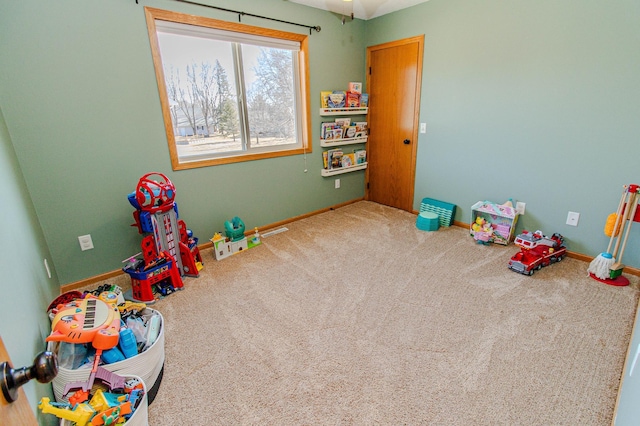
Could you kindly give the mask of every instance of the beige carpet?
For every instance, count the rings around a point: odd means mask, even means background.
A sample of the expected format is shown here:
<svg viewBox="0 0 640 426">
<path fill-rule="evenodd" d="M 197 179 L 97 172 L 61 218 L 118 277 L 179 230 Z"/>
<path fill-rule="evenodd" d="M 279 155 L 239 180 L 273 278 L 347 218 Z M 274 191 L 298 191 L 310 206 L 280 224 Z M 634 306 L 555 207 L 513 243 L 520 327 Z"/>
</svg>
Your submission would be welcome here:
<svg viewBox="0 0 640 426">
<path fill-rule="evenodd" d="M 415 215 L 369 202 L 361 202 L 286 225 L 290 231 L 264 238 L 262 245 L 218 262 L 209 249 L 201 253 L 206 265 L 199 278 L 185 278 L 185 289 L 153 304 L 165 318 L 166 357 L 164 379 L 149 412 L 150 425 L 367 425 L 371 424 L 476 425 L 609 425 L 612 415 L 638 297 L 638 277 L 632 277 L 631 287 L 610 287 L 586 277 L 586 263 L 568 258 L 529 277 L 509 271 L 506 265 L 516 246 L 477 246 L 464 228 L 454 227 L 428 233 L 415 228 Z"/>
</svg>

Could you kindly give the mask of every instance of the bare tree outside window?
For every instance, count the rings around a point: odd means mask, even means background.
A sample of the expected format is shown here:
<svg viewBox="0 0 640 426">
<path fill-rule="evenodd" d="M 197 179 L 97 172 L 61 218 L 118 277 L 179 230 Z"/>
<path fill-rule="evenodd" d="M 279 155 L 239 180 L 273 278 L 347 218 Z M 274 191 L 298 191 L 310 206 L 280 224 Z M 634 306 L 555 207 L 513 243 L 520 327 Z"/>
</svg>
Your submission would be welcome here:
<svg viewBox="0 0 640 426">
<path fill-rule="evenodd" d="M 162 77 L 161 98 L 165 119 L 171 121 L 170 127 L 166 125 L 174 169 L 189 168 L 188 163 L 199 162 L 210 165 L 254 159 L 296 154 L 310 151 L 308 120 L 308 92 L 303 71 L 307 61 L 301 61 L 301 51 L 306 48 L 306 36 L 281 32 L 283 39 L 272 38 L 273 30 L 268 37 L 255 33 L 257 28 L 207 19 L 203 19 L 203 27 L 180 24 L 180 14 L 147 8 L 147 18 L 153 19 L 152 48 L 159 50 L 153 59 L 161 58 L 161 64 L 155 63 L 157 76 Z"/>
<path fill-rule="evenodd" d="M 258 141 L 262 138 L 261 144 L 272 144 L 289 143 L 295 136 L 295 102 L 291 52 L 279 49 L 267 48 L 260 48 L 256 65 L 252 70 L 257 78 L 249 92 L 248 100 L 249 120 L 252 139 Z"/>
</svg>

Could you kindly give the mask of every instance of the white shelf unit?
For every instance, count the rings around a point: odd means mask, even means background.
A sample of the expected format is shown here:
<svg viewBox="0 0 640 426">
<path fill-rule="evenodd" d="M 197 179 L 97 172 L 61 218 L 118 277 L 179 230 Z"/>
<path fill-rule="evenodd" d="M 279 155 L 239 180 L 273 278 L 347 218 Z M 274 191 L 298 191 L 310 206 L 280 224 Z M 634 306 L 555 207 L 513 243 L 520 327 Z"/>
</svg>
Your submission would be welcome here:
<svg viewBox="0 0 640 426">
<path fill-rule="evenodd" d="M 368 163 L 364 162 L 366 163 L 358 164 L 353 166 L 336 168 L 332 169 L 321 169 L 321 173 L 323 177 L 328 177 L 332 176 L 366 169 Z"/>
<path fill-rule="evenodd" d="M 473 231 L 473 225 L 479 216 L 491 224 L 493 231 L 490 242 L 507 245 L 514 239 L 516 226 L 519 215 L 515 208 L 505 205 L 498 204 L 488 201 L 479 201 L 472 206 L 470 230 L 471 235 L 474 235 L 476 231 Z"/>
<path fill-rule="evenodd" d="M 320 116 L 334 116 L 357 115 L 364 115 L 368 114 L 368 107 L 346 107 L 342 108 L 320 108 Z M 337 147 L 347 145 L 367 143 L 368 139 L 368 135 L 367 137 L 351 138 L 347 138 L 328 140 L 321 139 L 320 141 L 321 147 Z M 366 169 L 368 162 L 351 166 L 332 169 L 322 169 L 320 174 L 324 177 L 327 177 Z"/>
<path fill-rule="evenodd" d="M 345 145 L 355 144 L 366 143 L 369 137 L 360 137 L 358 138 L 348 138 L 328 140 L 320 139 L 320 143 L 322 147 L 333 147 Z"/>
<path fill-rule="evenodd" d="M 348 115 L 364 115 L 368 114 L 368 107 L 347 107 L 343 108 L 320 108 L 320 115 L 323 116 Z"/>
</svg>

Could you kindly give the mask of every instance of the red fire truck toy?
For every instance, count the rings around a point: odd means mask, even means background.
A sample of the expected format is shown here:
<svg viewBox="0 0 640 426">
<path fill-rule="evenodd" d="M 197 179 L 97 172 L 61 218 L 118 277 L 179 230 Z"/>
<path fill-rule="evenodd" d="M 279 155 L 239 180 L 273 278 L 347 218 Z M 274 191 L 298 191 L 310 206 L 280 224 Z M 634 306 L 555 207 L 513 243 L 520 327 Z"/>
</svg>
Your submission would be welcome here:
<svg viewBox="0 0 640 426">
<path fill-rule="evenodd" d="M 537 270 L 556 262 L 561 261 L 566 255 L 567 250 L 564 245 L 564 238 L 559 233 L 555 233 L 550 237 L 543 235 L 541 231 L 531 232 L 525 230 L 517 236 L 514 243 L 520 247 L 521 251 L 515 254 L 510 260 L 508 265 L 509 269 L 522 274 L 531 275 Z"/>
</svg>

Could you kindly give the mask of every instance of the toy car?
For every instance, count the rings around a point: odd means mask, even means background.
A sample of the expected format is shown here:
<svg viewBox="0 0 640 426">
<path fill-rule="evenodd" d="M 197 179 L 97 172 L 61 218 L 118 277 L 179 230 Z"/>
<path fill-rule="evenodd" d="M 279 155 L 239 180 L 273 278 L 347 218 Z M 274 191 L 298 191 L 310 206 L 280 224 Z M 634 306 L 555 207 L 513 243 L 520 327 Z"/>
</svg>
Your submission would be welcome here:
<svg viewBox="0 0 640 426">
<path fill-rule="evenodd" d="M 532 275 L 535 271 L 540 269 L 553 263 L 561 261 L 566 255 L 567 250 L 564 244 L 564 238 L 559 233 L 555 233 L 550 237 L 543 235 L 541 231 L 531 232 L 525 230 L 515 238 L 514 243 L 522 249 L 509 260 L 508 268 L 516 272 L 527 275 Z"/>
</svg>

